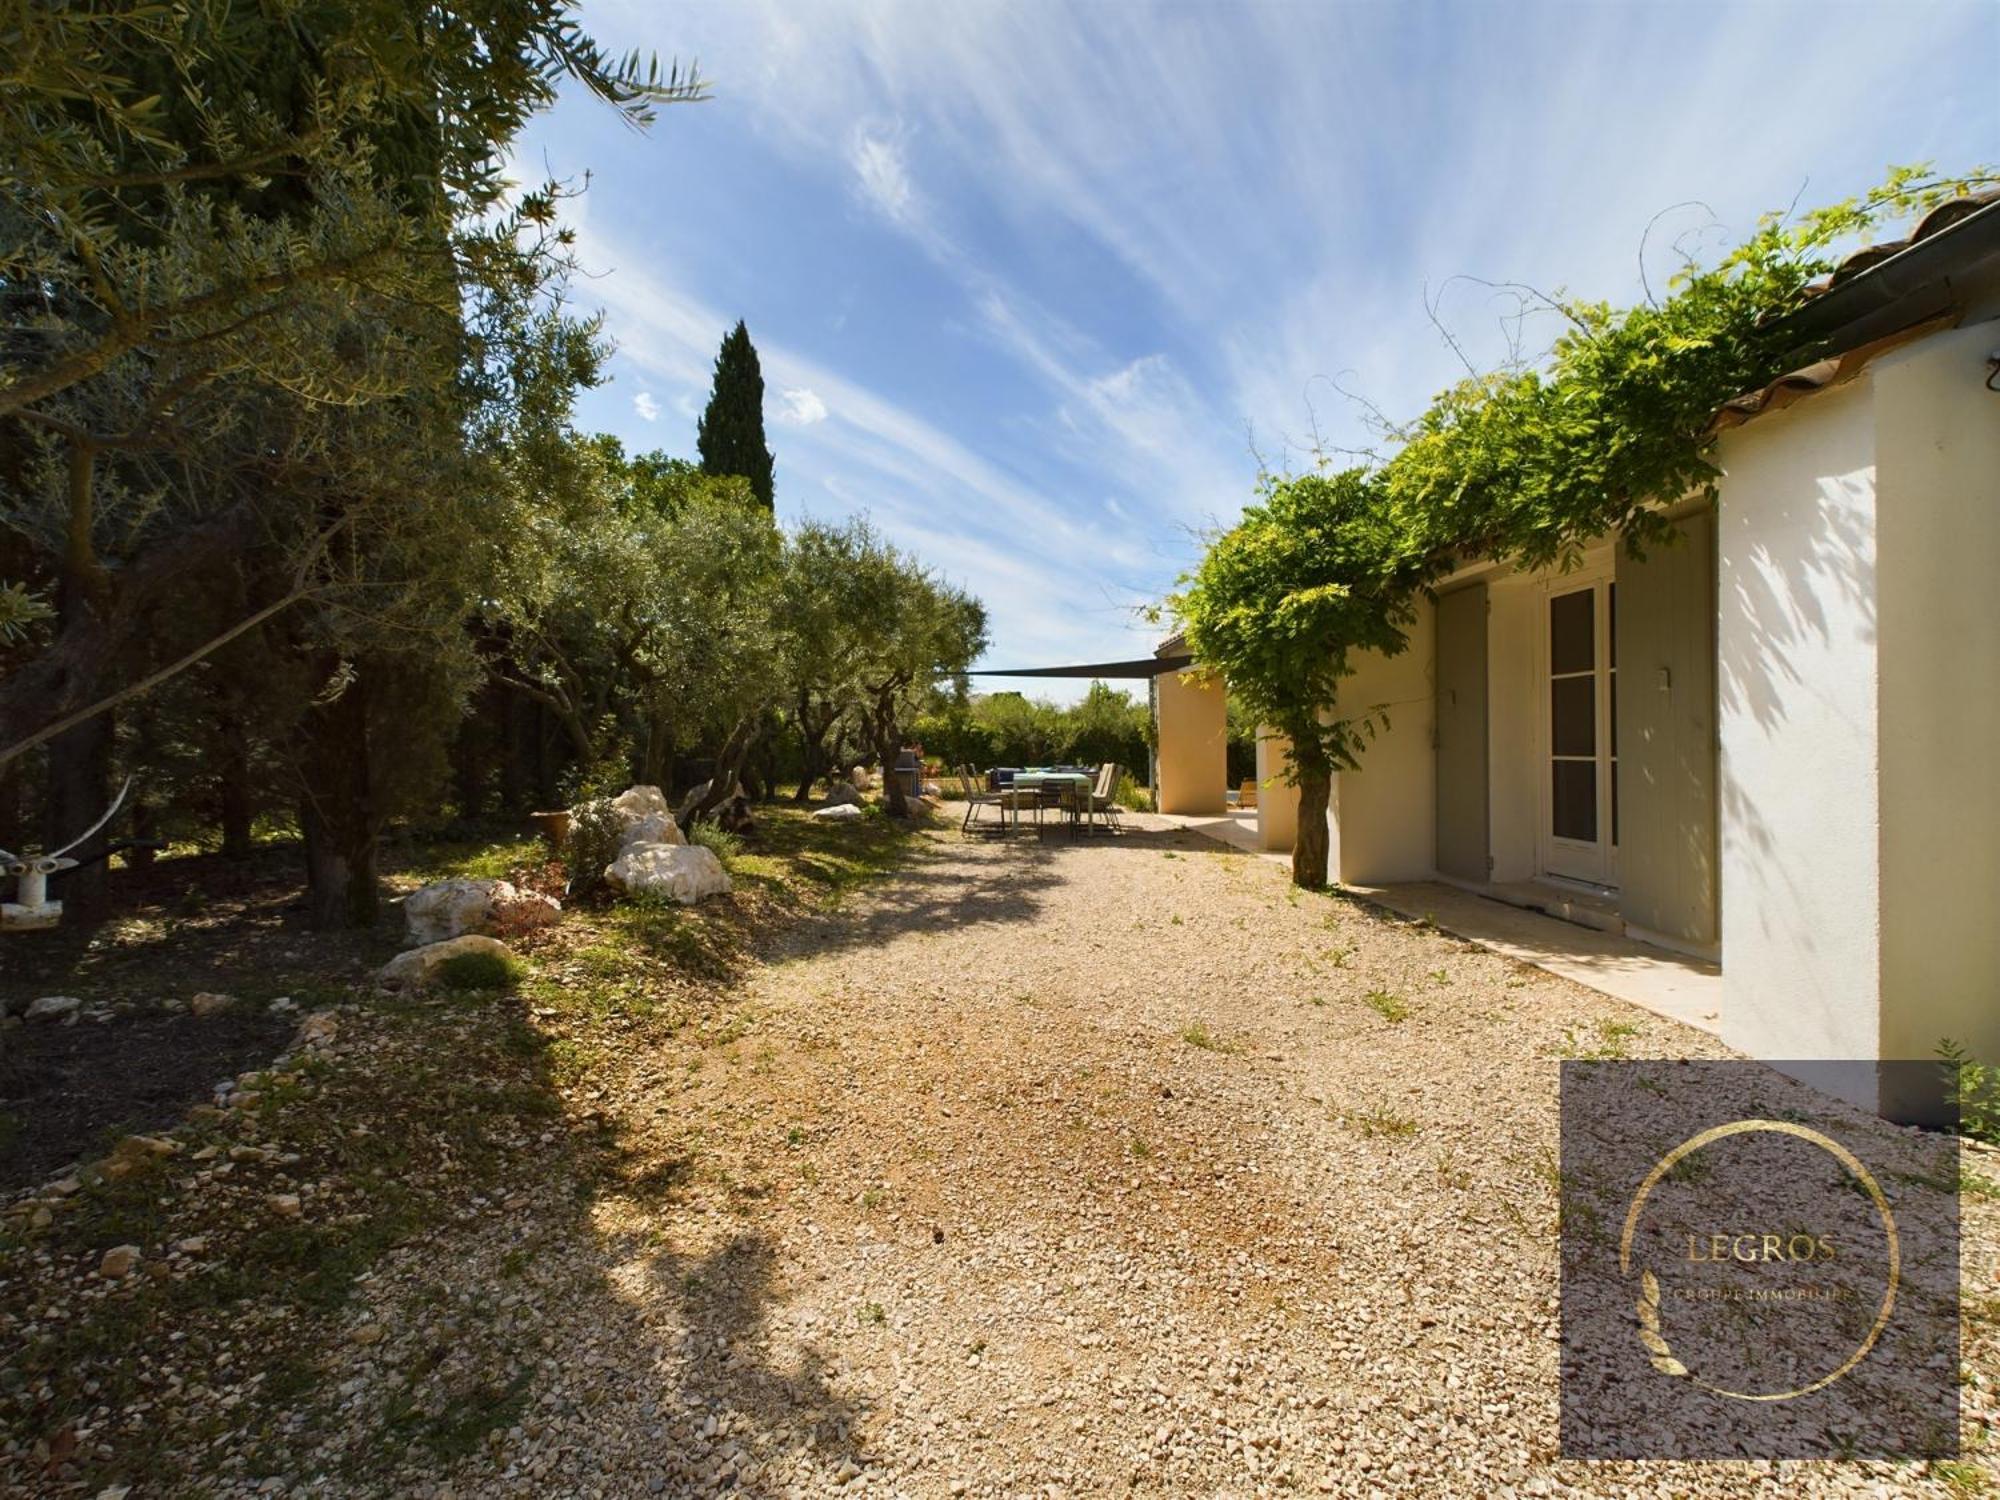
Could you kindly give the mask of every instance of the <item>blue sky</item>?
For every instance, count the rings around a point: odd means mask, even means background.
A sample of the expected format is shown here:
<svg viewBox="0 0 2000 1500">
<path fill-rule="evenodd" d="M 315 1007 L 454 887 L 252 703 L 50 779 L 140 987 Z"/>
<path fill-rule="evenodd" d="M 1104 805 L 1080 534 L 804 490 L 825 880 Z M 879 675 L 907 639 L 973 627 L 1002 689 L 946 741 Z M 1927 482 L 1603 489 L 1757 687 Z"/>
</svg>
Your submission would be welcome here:
<svg viewBox="0 0 2000 1500">
<path fill-rule="evenodd" d="M 1675 242 L 1714 249 L 1770 208 L 1859 192 L 1894 162 L 1927 159 L 1955 168 L 2000 155 L 2000 0 L 1963 4 L 1391 4 L 889 3 L 596 0 L 583 20 L 607 46 L 699 61 L 714 97 L 636 133 L 591 99 L 570 97 L 526 135 L 518 175 L 592 176 L 572 213 L 587 274 L 574 289 L 619 345 L 608 384 L 582 400 L 581 424 L 688 457 L 721 334 L 742 316 L 763 358 L 780 516 L 870 514 L 888 536 L 986 600 L 993 622 L 989 666 L 1088 661 L 1144 654 L 1157 632 L 1134 615 L 1197 557 L 1202 530 L 1229 521 L 1251 495 L 1258 462 L 1299 465 L 1311 448 L 1368 442 L 1363 402 L 1406 418 L 1464 369 L 1426 311 L 1426 298 L 1475 364 L 1504 357 L 1503 303 L 1464 275 L 1629 301 L 1640 294 L 1641 256 L 1656 286 L 1673 267 Z"/>
</svg>

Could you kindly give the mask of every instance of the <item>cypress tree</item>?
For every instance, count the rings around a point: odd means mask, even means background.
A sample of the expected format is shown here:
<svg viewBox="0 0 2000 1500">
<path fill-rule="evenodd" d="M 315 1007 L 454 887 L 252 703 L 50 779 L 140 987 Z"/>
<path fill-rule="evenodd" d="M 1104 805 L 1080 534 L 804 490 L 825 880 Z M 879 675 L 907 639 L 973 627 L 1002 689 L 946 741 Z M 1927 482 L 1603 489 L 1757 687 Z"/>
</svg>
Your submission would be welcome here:
<svg viewBox="0 0 2000 1500">
<path fill-rule="evenodd" d="M 703 473 L 720 476 L 732 475 L 746 478 L 757 498 L 770 510 L 774 507 L 774 462 L 765 440 L 762 403 L 764 386 L 758 355 L 741 320 L 722 342 L 715 366 L 711 398 L 698 425 L 698 445 Z"/>
</svg>

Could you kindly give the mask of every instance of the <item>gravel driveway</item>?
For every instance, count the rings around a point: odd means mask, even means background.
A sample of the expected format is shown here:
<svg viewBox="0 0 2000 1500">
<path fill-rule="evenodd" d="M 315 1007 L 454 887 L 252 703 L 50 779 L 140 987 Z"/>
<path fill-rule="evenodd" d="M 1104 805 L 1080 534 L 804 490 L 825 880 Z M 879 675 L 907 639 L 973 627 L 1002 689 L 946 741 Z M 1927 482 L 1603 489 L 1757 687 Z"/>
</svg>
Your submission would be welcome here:
<svg viewBox="0 0 2000 1500">
<path fill-rule="evenodd" d="M 524 1414 L 440 1482 L 435 1468 L 400 1476 L 402 1493 L 1029 1495 L 1963 1493 L 1918 1465 L 1590 1465 L 1557 1461 L 1554 1229 L 1557 1059 L 1579 1053 L 1726 1056 L 1714 1039 L 1354 901 L 1291 892 L 1281 867 L 1142 820 L 1123 840 L 969 843 L 942 833 L 897 877 L 798 927 L 747 981 L 724 1053 L 631 1055 L 599 1086 L 638 1167 L 541 1240 L 532 1220 L 467 1227 L 458 1260 L 462 1287 L 513 1289 L 479 1315 L 540 1358 Z M 1993 1268 L 1993 1212 L 1969 1204 L 1966 1265 Z M 1990 1380 L 1967 1396 L 1990 1417 Z"/>
</svg>

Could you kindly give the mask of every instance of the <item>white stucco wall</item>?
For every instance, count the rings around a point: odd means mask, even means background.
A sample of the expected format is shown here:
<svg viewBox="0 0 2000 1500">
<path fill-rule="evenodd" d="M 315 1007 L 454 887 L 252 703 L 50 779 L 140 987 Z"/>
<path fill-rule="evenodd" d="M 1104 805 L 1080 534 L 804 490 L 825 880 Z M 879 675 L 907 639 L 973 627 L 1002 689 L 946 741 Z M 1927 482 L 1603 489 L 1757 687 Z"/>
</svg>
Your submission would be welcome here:
<svg viewBox="0 0 2000 1500">
<path fill-rule="evenodd" d="M 1378 708 L 1386 710 L 1387 727 L 1360 752 L 1361 769 L 1336 773 L 1331 802 L 1333 828 L 1329 872 L 1342 883 L 1367 885 L 1427 879 L 1434 873 L 1435 848 L 1434 721 L 1435 608 L 1425 600 L 1408 632 L 1407 649 L 1390 658 L 1370 651 L 1353 657 L 1354 672 L 1340 684 L 1338 710 L 1344 716 L 1357 716 Z"/>
<path fill-rule="evenodd" d="M 1298 817 L 1298 788 L 1288 782 L 1291 743 L 1287 737 L 1265 726 L 1260 728 L 1256 742 L 1256 776 L 1258 784 L 1257 818 L 1259 848 L 1267 851 L 1288 852 L 1294 847 Z"/>
<path fill-rule="evenodd" d="M 2000 395 L 1984 390 L 1985 358 L 2000 348 L 2000 320 L 1935 336 L 1879 360 L 1871 369 L 1876 417 L 1881 735 L 1881 1047 L 1883 1057 L 1929 1057 L 1942 1037 L 1954 1038 L 1988 1061 L 2000 1062 L 2000 770 L 2000 604 L 1993 579 L 2000 568 Z"/>
<path fill-rule="evenodd" d="M 1877 1054 L 1880 939 L 1875 425 L 1872 388 L 1866 377 L 1724 435 L 1718 519 L 1718 697 L 1724 1036 L 1732 1045 L 1764 1058 L 1868 1058 Z"/>
</svg>

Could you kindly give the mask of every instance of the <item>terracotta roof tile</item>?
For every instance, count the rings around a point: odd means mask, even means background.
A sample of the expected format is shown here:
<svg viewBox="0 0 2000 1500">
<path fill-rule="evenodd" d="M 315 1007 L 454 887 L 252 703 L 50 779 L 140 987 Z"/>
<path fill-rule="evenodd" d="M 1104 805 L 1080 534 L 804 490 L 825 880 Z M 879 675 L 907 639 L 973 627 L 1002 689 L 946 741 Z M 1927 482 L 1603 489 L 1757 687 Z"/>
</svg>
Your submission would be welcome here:
<svg viewBox="0 0 2000 1500">
<path fill-rule="evenodd" d="M 1985 192 L 1952 199 L 1938 205 L 1923 216 L 1906 237 L 1860 248 L 1845 258 L 1831 274 L 1804 288 L 1808 298 L 1820 295 L 1918 243 L 1957 224 L 1983 208 L 2000 201 L 2000 188 Z"/>
</svg>

